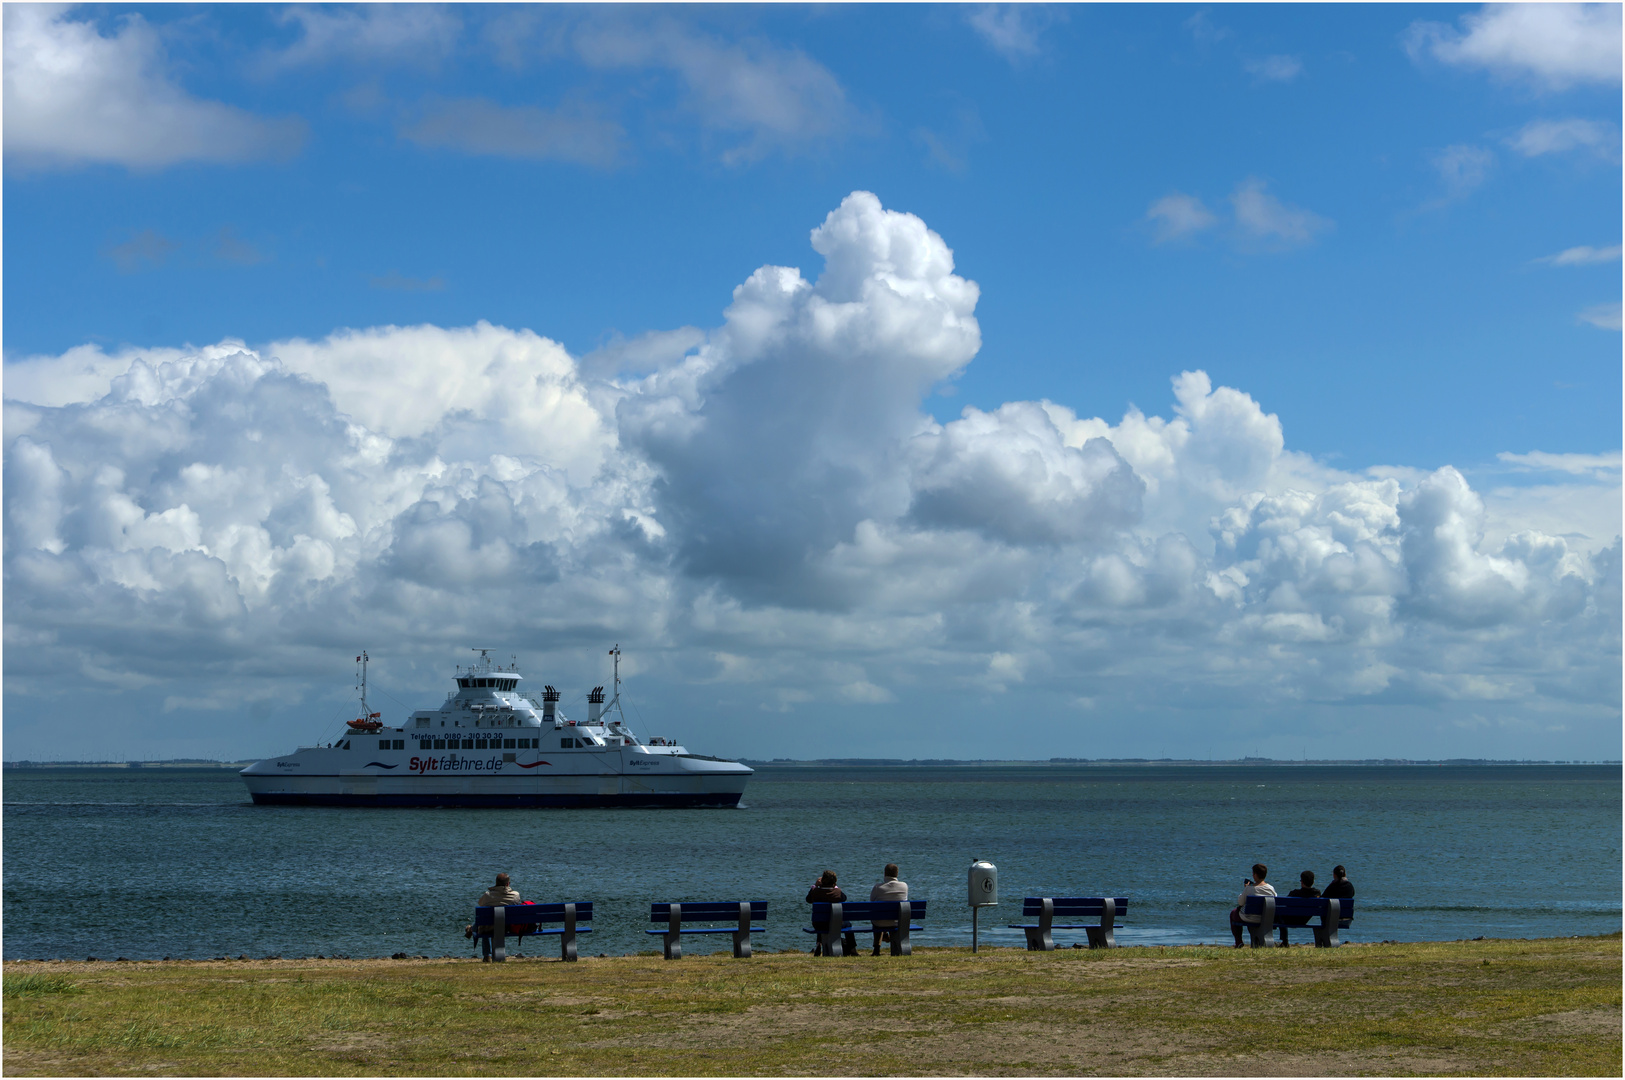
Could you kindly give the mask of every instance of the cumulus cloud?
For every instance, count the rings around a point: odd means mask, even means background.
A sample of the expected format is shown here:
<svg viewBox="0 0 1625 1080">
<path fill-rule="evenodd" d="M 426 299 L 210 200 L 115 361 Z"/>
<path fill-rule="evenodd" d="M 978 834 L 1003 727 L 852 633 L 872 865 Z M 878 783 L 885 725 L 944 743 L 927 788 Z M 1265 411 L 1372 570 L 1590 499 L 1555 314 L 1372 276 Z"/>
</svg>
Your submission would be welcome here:
<svg viewBox="0 0 1625 1080">
<path fill-rule="evenodd" d="M 300 149 L 305 125 L 295 118 L 267 119 L 228 105 L 191 96 L 169 74 L 158 35 L 139 14 L 122 15 L 112 36 L 105 36 L 93 21 L 73 19 L 67 10 L 50 4 L 7 5 L 4 15 L 4 145 L 8 163 L 29 168 L 69 167 L 92 163 L 107 163 L 152 170 L 187 161 L 232 163 L 285 157 Z"/>
<path fill-rule="evenodd" d="M 426 102 L 419 116 L 401 128 L 401 137 L 426 148 L 448 148 L 471 154 L 535 160 L 552 159 L 605 168 L 615 165 L 620 157 L 624 130 L 598 107 L 577 103 L 550 109 L 533 106 L 504 106 L 480 97 Z"/>
<path fill-rule="evenodd" d="M 1156 242 L 1162 242 L 1183 239 L 1205 230 L 1217 224 L 1218 219 L 1198 197 L 1176 192 L 1154 201 L 1146 212 L 1146 219 L 1153 224 Z"/>
<path fill-rule="evenodd" d="M 1265 181 L 1252 177 L 1240 184 L 1230 198 L 1237 225 L 1248 236 L 1264 242 L 1290 246 L 1306 245 L 1333 226 L 1331 221 L 1306 209 L 1284 203 L 1267 191 Z"/>
<path fill-rule="evenodd" d="M 533 332 L 493 326 L 345 329 L 320 339 L 107 353 L 94 347 L 7 363 L 4 491 L 8 741 L 32 757 L 27 707 L 77 708 L 30 671 L 64 671 L 172 706 L 174 722 L 265 691 L 308 692 L 322 654 L 385 640 L 399 679 L 426 693 L 439 687 L 452 651 L 494 636 L 551 667 L 586 665 L 599 640 L 637 639 L 643 680 L 675 703 L 703 691 L 705 720 L 739 753 L 807 752 L 804 717 L 839 726 L 900 701 L 931 712 L 934 746 L 974 756 L 992 700 L 1019 691 L 1047 746 L 1078 746 L 1074 703 L 1132 712 L 1153 728 L 1198 715 L 1204 737 L 1273 710 L 1380 705 L 1445 728 L 1492 700 L 1501 715 L 1557 714 L 1618 739 L 1619 543 L 1613 535 L 1581 537 L 1561 491 L 1618 499 L 1618 455 L 1509 455 L 1506 467 L 1539 471 L 1547 483 L 1483 496 L 1456 470 L 1341 473 L 1288 449 L 1283 421 L 1250 395 L 1191 369 L 1174 378 L 1169 415 L 1081 416 L 1058 402 L 1011 402 L 939 424 L 922 404 L 978 352 L 977 290 L 927 223 L 856 191 L 811 232 L 819 271 L 764 265 L 736 288 L 719 324 L 615 342 L 588 360 Z M 875 752 L 902 752 L 912 734 L 883 734 Z M 1411 730 L 1398 725 L 1381 738 L 1402 753 Z"/>
<path fill-rule="evenodd" d="M 1576 84 L 1619 84 L 1621 76 L 1621 12 L 1618 4 L 1521 3 L 1488 5 L 1459 19 L 1459 28 L 1435 22 L 1415 22 L 1406 33 L 1403 43 L 1414 60 L 1427 56 L 1446 64 L 1488 70 L 1502 77 L 1527 79 L 1549 89 L 1563 89 Z"/>
</svg>

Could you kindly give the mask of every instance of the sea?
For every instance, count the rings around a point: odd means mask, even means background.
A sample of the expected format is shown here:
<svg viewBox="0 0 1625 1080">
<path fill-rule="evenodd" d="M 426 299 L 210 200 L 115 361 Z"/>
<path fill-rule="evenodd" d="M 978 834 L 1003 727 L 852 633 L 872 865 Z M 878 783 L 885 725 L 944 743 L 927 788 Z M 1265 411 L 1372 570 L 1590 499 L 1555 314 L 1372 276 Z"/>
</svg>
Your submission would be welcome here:
<svg viewBox="0 0 1625 1080">
<path fill-rule="evenodd" d="M 783 766 L 758 769 L 739 808 L 666 810 L 417 809 L 254 806 L 229 768 L 7 768 L 3 780 L 3 951 L 6 959 L 465 956 L 473 950 L 462 934 L 477 896 L 503 871 L 527 900 L 594 902 L 593 932 L 580 939 L 583 955 L 624 955 L 659 949 L 650 902 L 767 900 L 769 915 L 756 951 L 809 950 L 804 895 L 820 872 L 832 869 L 853 899 L 864 899 L 888 862 L 898 863 L 912 898 L 930 901 L 916 944 L 989 946 L 1020 947 L 1023 896 L 1118 896 L 1130 902 L 1116 937 L 1121 945 L 1229 944 L 1228 913 L 1255 861 L 1283 894 L 1309 869 L 1323 885 L 1340 862 L 1357 889 L 1355 916 L 1345 942 L 1592 936 L 1621 930 L 1621 768 L 1617 765 L 1248 765 Z M 967 867 L 980 858 L 997 866 L 999 905 L 973 911 L 967 903 Z M 684 940 L 686 954 L 730 948 L 726 934 Z M 554 956 L 556 937 L 522 944 L 521 955 Z"/>
</svg>

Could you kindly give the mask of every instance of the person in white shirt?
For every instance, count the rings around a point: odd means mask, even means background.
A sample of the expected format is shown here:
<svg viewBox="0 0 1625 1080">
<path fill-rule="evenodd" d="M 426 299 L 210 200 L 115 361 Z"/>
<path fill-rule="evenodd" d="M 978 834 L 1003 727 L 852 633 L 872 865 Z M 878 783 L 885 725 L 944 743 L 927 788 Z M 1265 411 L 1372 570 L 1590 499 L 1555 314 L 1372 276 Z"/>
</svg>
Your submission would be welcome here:
<svg viewBox="0 0 1625 1080">
<path fill-rule="evenodd" d="M 1243 923 L 1258 923 L 1262 917 L 1258 915 L 1243 915 L 1242 911 L 1248 897 L 1258 895 L 1273 897 L 1277 895 L 1274 887 L 1266 882 L 1268 868 L 1263 864 L 1255 864 L 1252 868 L 1252 879 L 1244 881 L 1244 885 L 1237 904 L 1230 913 L 1230 927 L 1234 936 L 1235 948 L 1243 948 Z"/>
<path fill-rule="evenodd" d="M 908 884 L 898 880 L 899 869 L 897 864 L 887 864 L 883 870 L 883 880 L 871 888 L 871 901 L 906 901 L 908 897 Z M 876 920 L 871 923 L 874 930 L 873 956 L 880 956 L 880 943 L 889 938 L 888 930 L 897 926 L 896 920 Z"/>
</svg>

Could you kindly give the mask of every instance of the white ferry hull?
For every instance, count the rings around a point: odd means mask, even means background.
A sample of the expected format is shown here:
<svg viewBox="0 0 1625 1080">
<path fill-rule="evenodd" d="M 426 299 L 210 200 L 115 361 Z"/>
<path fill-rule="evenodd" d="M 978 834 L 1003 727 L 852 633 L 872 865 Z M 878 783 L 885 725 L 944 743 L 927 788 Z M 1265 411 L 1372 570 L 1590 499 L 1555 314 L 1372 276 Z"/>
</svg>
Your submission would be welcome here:
<svg viewBox="0 0 1625 1080">
<path fill-rule="evenodd" d="M 734 807 L 740 802 L 750 772 L 664 777 L 624 776 L 565 776 L 542 778 L 488 776 L 459 778 L 419 776 L 253 776 L 244 771 L 243 778 L 254 803 L 273 805 L 456 807 Z"/>
</svg>

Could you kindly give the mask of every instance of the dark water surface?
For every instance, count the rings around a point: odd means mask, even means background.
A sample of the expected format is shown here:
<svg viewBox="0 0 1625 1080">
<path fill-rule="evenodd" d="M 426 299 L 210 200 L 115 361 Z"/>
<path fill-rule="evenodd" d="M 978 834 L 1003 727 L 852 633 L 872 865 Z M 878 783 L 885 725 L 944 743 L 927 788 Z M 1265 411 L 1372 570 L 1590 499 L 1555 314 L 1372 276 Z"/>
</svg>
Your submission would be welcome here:
<svg viewBox="0 0 1625 1080">
<path fill-rule="evenodd" d="M 8 770 L 4 777 L 4 952 L 7 959 L 46 958 L 464 954 L 472 903 L 498 870 L 507 870 L 527 900 L 595 900 L 599 917 L 581 952 L 621 954 L 659 946 L 646 935 L 649 901 L 767 899 L 770 917 L 757 949 L 808 948 L 802 897 L 819 870 L 833 868 L 854 899 L 865 899 L 884 862 L 898 861 L 915 897 L 932 901 L 923 944 L 968 944 L 965 872 L 978 856 L 999 866 L 1001 905 L 980 915 L 984 943 L 1019 946 L 1020 900 L 1025 895 L 1118 895 L 1131 899 L 1131 917 L 1118 934 L 1120 944 L 1227 942 L 1226 917 L 1249 866 L 1263 860 L 1283 894 L 1307 868 L 1325 882 L 1334 863 L 1345 863 L 1359 893 L 1350 941 L 1563 936 L 1619 931 L 1621 924 L 1621 769 L 1617 766 L 1247 766 L 764 768 L 753 778 L 742 808 L 730 810 L 530 810 L 255 807 L 234 772 L 215 769 Z M 720 936 L 684 942 L 686 952 L 727 947 Z"/>
</svg>

